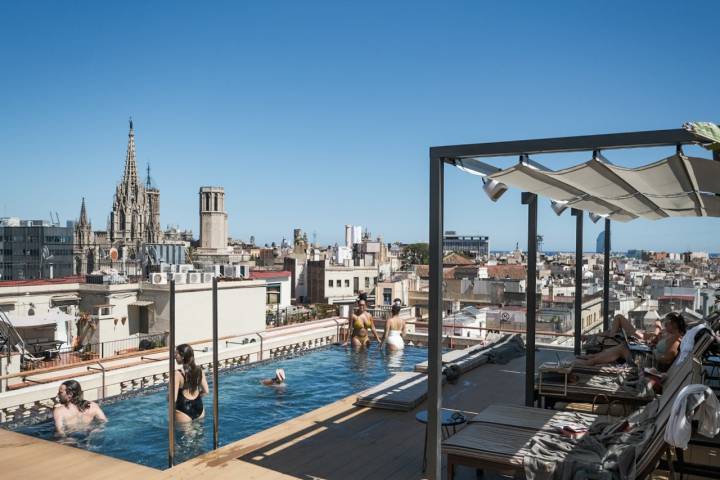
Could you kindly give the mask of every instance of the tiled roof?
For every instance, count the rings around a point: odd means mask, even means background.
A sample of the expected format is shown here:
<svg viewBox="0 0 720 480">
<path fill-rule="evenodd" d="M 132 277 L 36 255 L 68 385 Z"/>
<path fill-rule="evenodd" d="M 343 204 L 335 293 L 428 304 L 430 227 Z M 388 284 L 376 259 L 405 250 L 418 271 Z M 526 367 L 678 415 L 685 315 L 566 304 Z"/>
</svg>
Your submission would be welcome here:
<svg viewBox="0 0 720 480">
<path fill-rule="evenodd" d="M 269 279 L 283 277 L 290 277 L 292 272 L 286 271 L 251 271 L 249 277 L 251 279 Z"/>
<path fill-rule="evenodd" d="M 0 287 L 29 286 L 57 285 L 60 284 L 85 283 L 85 276 L 67 276 L 69 277 L 64 277 L 52 279 L 42 279 L 20 280 L 10 280 L 0 281 Z"/>
<path fill-rule="evenodd" d="M 526 279 L 526 265 L 516 264 L 518 265 L 489 265 L 486 267 L 488 271 L 488 276 L 491 278 L 504 279 L 508 278 L 516 280 Z"/>
<path fill-rule="evenodd" d="M 466 257 L 465 256 L 455 252 L 451 252 L 443 258 L 443 265 L 474 265 L 475 263 L 473 260 Z"/>
</svg>

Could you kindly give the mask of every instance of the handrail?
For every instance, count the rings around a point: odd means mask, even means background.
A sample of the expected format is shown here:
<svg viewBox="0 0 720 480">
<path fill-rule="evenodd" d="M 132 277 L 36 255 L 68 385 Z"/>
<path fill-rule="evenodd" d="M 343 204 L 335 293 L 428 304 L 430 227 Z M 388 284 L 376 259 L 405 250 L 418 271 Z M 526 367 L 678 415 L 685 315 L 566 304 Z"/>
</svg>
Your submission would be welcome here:
<svg viewBox="0 0 720 480">
<path fill-rule="evenodd" d="M 97 365 L 101 368 L 99 369 L 95 368 L 91 366 L 87 366 L 88 371 L 89 370 L 100 370 L 102 373 L 102 389 L 103 397 L 102 395 L 103 401 L 106 397 L 106 370 L 104 366 L 103 366 L 101 362 L 97 362 Z"/>
<path fill-rule="evenodd" d="M 89 365 L 97 364 L 97 360 L 93 359 L 79 362 L 73 364 L 50 367 L 14 373 L 0 376 L 0 380 L 4 380 L 14 378 L 24 378 L 30 376 L 83 367 Z M 104 359 L 105 362 L 120 360 L 136 357 L 140 354 L 158 354 L 167 352 L 167 347 L 159 347 L 159 348 L 117 355 Z M 239 334 L 227 335 L 218 338 L 218 340 L 224 340 L 251 335 L 256 335 L 259 333 L 271 333 L 281 329 L 288 329 L 297 328 L 299 324 L 295 324 L 256 332 L 251 332 Z M 188 342 L 189 345 L 194 345 L 213 342 L 212 338 Z M 337 320 L 334 318 L 321 319 L 316 321 L 324 321 Z M 238 342 L 227 342 L 230 343 L 236 343 L 242 345 Z"/>
</svg>

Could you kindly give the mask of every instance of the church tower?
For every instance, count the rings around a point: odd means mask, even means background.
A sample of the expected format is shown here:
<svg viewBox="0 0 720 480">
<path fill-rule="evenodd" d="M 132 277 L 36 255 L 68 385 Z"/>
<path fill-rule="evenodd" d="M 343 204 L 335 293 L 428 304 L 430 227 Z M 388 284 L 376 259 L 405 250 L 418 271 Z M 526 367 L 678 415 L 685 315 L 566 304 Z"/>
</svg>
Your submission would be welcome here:
<svg viewBox="0 0 720 480">
<path fill-rule="evenodd" d="M 150 166 L 148 163 L 145 190 L 147 198 L 148 212 L 148 222 L 146 230 L 146 241 L 149 243 L 159 243 L 162 239 L 162 233 L 160 225 L 160 190 L 153 185 L 150 174 Z"/>
<path fill-rule="evenodd" d="M 81 206 L 80 217 L 75 226 L 74 237 L 73 253 L 75 265 L 75 275 L 84 275 L 89 273 L 94 270 L 94 255 L 92 227 L 88 219 L 85 204 L 85 199 L 83 196 Z"/>
<path fill-rule="evenodd" d="M 142 244 L 148 242 L 156 242 L 161 240 L 159 212 L 159 190 L 151 185 L 148 177 L 148 184 L 150 188 L 146 189 L 138 177 L 134 131 L 132 119 L 130 119 L 127 149 L 123 177 L 121 181 L 116 188 L 109 225 L 109 239 L 112 245 L 118 247 L 127 247 L 129 255 L 134 256 L 138 252 Z"/>
</svg>

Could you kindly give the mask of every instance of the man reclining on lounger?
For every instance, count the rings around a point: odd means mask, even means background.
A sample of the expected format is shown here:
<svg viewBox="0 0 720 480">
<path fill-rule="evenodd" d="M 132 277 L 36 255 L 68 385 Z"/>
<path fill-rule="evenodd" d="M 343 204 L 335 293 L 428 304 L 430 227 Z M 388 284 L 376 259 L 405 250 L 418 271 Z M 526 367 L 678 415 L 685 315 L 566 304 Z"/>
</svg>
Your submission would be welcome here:
<svg viewBox="0 0 720 480">
<path fill-rule="evenodd" d="M 667 314 L 662 324 L 663 328 L 658 336 L 642 335 L 647 339 L 652 336 L 646 344 L 652 348 L 657 369 L 665 372 L 670 366 L 678 354 L 681 339 L 686 330 L 684 318 L 675 311 Z M 631 360 L 631 353 L 626 341 L 618 345 L 608 348 L 596 354 L 577 356 L 574 365 L 600 365 L 613 363 L 620 359 Z M 617 316 L 612 327 L 621 328 L 627 332 L 622 320 L 617 320 Z M 633 332 L 636 334 L 641 332 Z"/>
</svg>

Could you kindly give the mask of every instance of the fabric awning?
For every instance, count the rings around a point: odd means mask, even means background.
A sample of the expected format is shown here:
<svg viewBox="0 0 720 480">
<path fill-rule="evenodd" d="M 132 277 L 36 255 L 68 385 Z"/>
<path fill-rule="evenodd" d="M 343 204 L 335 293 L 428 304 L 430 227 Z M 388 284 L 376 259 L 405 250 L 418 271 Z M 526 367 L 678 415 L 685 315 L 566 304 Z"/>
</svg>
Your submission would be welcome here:
<svg viewBox="0 0 720 480">
<path fill-rule="evenodd" d="M 80 300 L 80 296 L 76 294 L 68 294 L 70 295 L 65 295 L 55 296 L 50 299 L 53 303 L 58 303 L 79 302 Z"/>
<path fill-rule="evenodd" d="M 139 300 L 141 301 L 136 301 L 132 303 L 131 302 L 128 306 L 146 307 L 149 306 L 154 305 L 154 302 L 152 301 L 145 301 Z"/>
<path fill-rule="evenodd" d="M 75 320 L 76 317 L 54 309 L 44 314 L 30 316 L 9 314 L 7 315 L 10 322 L 15 328 L 31 327 L 35 327 L 49 325 L 56 325 L 56 324 Z"/>
<path fill-rule="evenodd" d="M 570 207 L 609 217 L 613 220 L 626 222 L 639 217 L 654 220 L 668 217 L 687 216 L 720 216 L 720 162 L 707 159 L 686 156 L 679 153 L 654 163 L 637 168 L 627 168 L 613 165 L 602 157 L 595 157 L 584 163 L 564 170 L 554 171 L 543 169 L 529 162 L 521 162 L 509 168 L 492 173 L 487 177 L 511 186 L 560 202 Z"/>
</svg>

